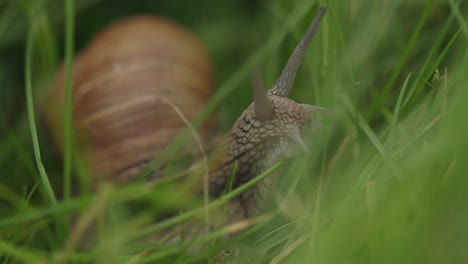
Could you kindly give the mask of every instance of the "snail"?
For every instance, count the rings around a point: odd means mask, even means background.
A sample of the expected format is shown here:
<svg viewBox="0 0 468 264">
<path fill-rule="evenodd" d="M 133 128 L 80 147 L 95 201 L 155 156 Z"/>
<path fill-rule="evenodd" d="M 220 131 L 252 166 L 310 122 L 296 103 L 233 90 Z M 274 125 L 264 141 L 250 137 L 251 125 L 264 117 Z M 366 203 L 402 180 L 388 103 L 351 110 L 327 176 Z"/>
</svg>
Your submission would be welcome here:
<svg viewBox="0 0 468 264">
<path fill-rule="evenodd" d="M 85 158 L 94 181 L 106 180 L 124 182 L 138 174 L 144 166 L 162 151 L 186 125 L 178 110 L 190 121 L 203 109 L 213 92 L 213 69 L 207 53 L 198 40 L 180 26 L 166 19 L 148 16 L 138 16 L 116 22 L 99 34 L 83 52 L 74 59 L 73 108 L 73 127 L 81 157 Z M 210 164 L 208 180 L 210 196 L 217 197 L 222 194 L 231 178 L 233 162 L 237 163 L 237 169 L 232 188 L 238 187 L 281 160 L 293 157 L 308 148 L 306 143 L 319 124 L 316 114 L 329 111 L 323 107 L 297 103 L 289 98 L 298 68 L 309 44 L 328 8 L 325 4 L 320 9 L 290 57 L 281 74 L 271 89 L 266 91 L 258 77 L 255 82 L 253 103 L 243 112 L 233 126 L 222 146 L 224 154 L 217 155 Z M 58 146 L 61 142 L 64 100 L 64 77 L 63 68 L 57 75 L 55 85 L 45 97 L 45 118 Z M 231 202 L 228 222 L 248 218 L 255 214 L 262 195 L 260 186 L 247 191 Z M 198 132 L 205 139 L 209 138 L 216 124 L 211 117 Z"/>
</svg>

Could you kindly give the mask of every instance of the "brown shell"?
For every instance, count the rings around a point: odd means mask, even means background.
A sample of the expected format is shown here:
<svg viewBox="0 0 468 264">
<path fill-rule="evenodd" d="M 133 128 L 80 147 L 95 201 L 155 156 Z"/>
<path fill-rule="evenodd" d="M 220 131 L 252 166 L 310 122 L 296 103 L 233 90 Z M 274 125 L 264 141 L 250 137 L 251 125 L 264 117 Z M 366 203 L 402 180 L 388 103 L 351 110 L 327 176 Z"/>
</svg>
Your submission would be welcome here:
<svg viewBox="0 0 468 264">
<path fill-rule="evenodd" d="M 211 61 L 201 44 L 194 36 L 176 24 L 160 17 L 144 16 L 137 16 L 121 20 L 113 24 L 97 36 L 82 53 L 75 58 L 73 67 L 74 73 L 73 96 L 73 127 L 79 155 L 85 159 L 90 167 L 92 174 L 102 176 L 108 179 L 154 158 L 174 137 L 186 125 L 180 117 L 167 101 L 178 107 L 189 120 L 193 119 L 204 107 L 213 93 L 213 73 Z M 63 145 L 64 75 L 62 68 L 57 75 L 55 85 L 45 97 L 45 119 L 59 147 Z M 213 124 L 212 120 L 205 125 L 205 131 L 200 131 L 202 136 L 206 136 L 206 129 L 211 129 Z"/>
</svg>

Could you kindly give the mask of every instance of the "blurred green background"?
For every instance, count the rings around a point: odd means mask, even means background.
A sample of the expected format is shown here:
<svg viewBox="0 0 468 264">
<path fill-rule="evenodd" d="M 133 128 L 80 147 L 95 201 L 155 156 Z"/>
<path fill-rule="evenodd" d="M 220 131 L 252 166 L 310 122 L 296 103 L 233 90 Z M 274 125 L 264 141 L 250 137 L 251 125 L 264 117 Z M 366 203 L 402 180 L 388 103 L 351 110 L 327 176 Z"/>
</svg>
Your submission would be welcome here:
<svg viewBox="0 0 468 264">
<path fill-rule="evenodd" d="M 250 248 L 247 263 L 415 263 L 468 263 L 468 209 L 466 205 L 468 193 L 467 171 L 468 99 L 468 2 L 453 0 L 385 0 L 381 1 L 363 0 L 337 1 L 329 0 L 329 11 L 309 49 L 298 74 L 292 98 L 300 102 L 324 106 L 332 110 L 334 115 L 324 118 L 322 129 L 314 141 L 314 151 L 280 167 L 278 188 L 271 197 L 270 209 L 275 216 L 255 230 L 229 242 Z M 126 198 L 111 202 L 104 192 L 82 194 L 74 200 L 49 204 L 35 162 L 26 106 L 25 86 L 27 35 L 33 29 L 32 86 L 35 102 L 50 85 L 50 81 L 64 56 L 65 13 L 63 0 L 0 0 L 0 259 L 5 263 L 88 262 L 205 263 L 221 245 L 208 238 L 194 243 L 208 244 L 212 249 L 196 256 L 181 256 L 167 260 L 166 255 L 176 252 L 170 245 L 134 244 L 131 234 L 144 230 L 143 219 L 179 198 L 177 193 L 172 199 L 164 196 L 174 190 L 170 188 L 142 195 L 141 200 L 154 211 L 132 215 L 118 206 L 125 204 Z M 226 131 L 251 101 L 250 74 L 255 64 L 260 65 L 267 87 L 272 85 L 317 9 L 325 1 L 285 0 L 256 1 L 240 0 L 234 1 L 76 0 L 75 5 L 75 52 L 79 52 L 104 26 L 116 19 L 138 13 L 158 14 L 172 19 L 183 25 L 200 38 L 213 58 L 216 70 L 217 96 L 213 104 L 219 112 L 220 131 Z M 89 215 L 96 207 L 114 212 L 112 225 L 101 227 L 103 240 L 95 249 L 81 251 L 70 245 L 69 233 L 59 228 L 72 211 Z M 42 162 L 59 194 L 62 163 L 40 119 L 39 112 L 35 111 Z M 110 197 L 123 194 L 131 198 L 136 190 L 110 190 Z"/>
</svg>

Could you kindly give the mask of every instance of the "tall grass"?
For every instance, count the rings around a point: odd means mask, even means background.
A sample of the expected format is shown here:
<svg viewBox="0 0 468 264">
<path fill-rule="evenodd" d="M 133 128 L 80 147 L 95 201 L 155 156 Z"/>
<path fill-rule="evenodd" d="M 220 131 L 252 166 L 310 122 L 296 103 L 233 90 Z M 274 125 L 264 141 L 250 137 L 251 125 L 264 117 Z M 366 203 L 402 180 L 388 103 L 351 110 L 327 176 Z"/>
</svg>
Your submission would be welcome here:
<svg viewBox="0 0 468 264">
<path fill-rule="evenodd" d="M 48 88 L 57 66 L 56 57 L 64 51 L 69 70 L 75 43 L 77 52 L 109 21 L 125 15 L 142 12 L 163 14 L 183 23 L 200 37 L 211 52 L 217 66 L 218 82 L 217 92 L 203 113 L 192 123 L 196 126 L 218 109 L 222 131 L 226 130 L 251 100 L 250 74 L 255 64 L 261 66 L 267 84 L 272 84 L 320 3 L 316 1 L 198 1 L 194 2 L 160 1 L 66 1 L 75 6 L 75 31 L 72 26 L 71 8 L 65 16 L 62 0 L 38 0 L 33 1 L 0 1 L 0 35 L 9 37 L 0 41 L 0 259 L 5 263 L 71 262 L 134 263 L 207 263 L 220 248 L 238 248 L 241 255 L 230 258 L 243 263 L 468 263 L 468 209 L 466 203 L 468 192 L 468 149 L 465 142 L 468 134 L 468 89 L 468 25 L 468 5 L 462 1 L 451 0 L 389 1 L 356 0 L 348 1 L 328 1 L 329 11 L 301 66 L 292 96 L 300 102 L 325 106 L 334 112 L 324 119 L 308 154 L 277 165 L 244 186 L 209 203 L 208 208 L 220 206 L 273 172 L 276 184 L 261 215 L 245 225 L 256 223 L 248 231 L 226 240 L 220 237 L 239 228 L 234 225 L 192 237 L 186 233 L 178 244 L 142 239 L 155 232 L 183 224 L 187 220 L 202 219 L 206 206 L 188 193 L 184 182 L 169 180 L 152 186 L 138 181 L 123 185 L 105 185 L 93 193 L 85 187 L 72 196 L 71 167 L 75 164 L 74 175 L 81 173 L 71 149 L 66 153 L 64 170 L 40 118 L 40 96 Z M 96 244 L 87 248 L 83 243 L 89 235 L 85 231 L 92 225 Z M 159 162 L 179 151 L 181 143 L 171 145 Z M 72 131 L 65 129 L 67 146 L 72 147 Z M 165 175 L 169 179 L 183 170 L 175 167 Z M 207 250 L 191 255 L 190 248 L 204 246 Z M 73 217 L 74 229 L 63 228 L 64 223 Z M 179 213 L 162 221 L 153 221 L 175 211 Z M 71 128 L 71 112 L 64 127 Z"/>
</svg>

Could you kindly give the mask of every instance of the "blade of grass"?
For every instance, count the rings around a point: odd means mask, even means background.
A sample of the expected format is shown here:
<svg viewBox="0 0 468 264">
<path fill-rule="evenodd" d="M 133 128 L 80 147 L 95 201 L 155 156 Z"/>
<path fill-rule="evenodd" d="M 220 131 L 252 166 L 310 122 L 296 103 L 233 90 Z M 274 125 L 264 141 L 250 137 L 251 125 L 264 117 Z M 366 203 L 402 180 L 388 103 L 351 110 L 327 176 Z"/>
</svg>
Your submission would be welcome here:
<svg viewBox="0 0 468 264">
<path fill-rule="evenodd" d="M 18 194 L 13 190 L 9 188 L 5 185 L 0 183 L 0 200 L 2 200 L 2 203 L 6 203 L 11 205 L 12 206 L 17 209 L 26 208 L 28 205 L 28 201 Z"/>
<path fill-rule="evenodd" d="M 92 226 L 101 212 L 105 211 L 108 204 L 109 195 L 111 190 L 111 186 L 106 185 L 101 192 L 97 195 L 93 201 L 92 205 L 87 208 L 81 215 L 74 226 L 73 231 L 64 246 L 61 253 L 59 253 L 58 258 L 60 264 L 69 260 L 69 256 L 80 244 L 80 243 Z"/>
<path fill-rule="evenodd" d="M 0 220 L 0 228 L 22 223 L 40 218 L 55 216 L 66 214 L 85 208 L 89 205 L 92 200 L 92 195 L 84 196 L 59 203 L 53 207 L 40 209 L 32 208 L 15 216 L 3 219 Z M 212 201 L 207 208 L 211 209 L 227 202 L 258 183 L 270 174 L 280 166 L 283 162 L 279 162 L 268 170 L 252 180 L 238 188 L 216 200 Z M 134 186 L 130 185 L 123 188 L 117 189 L 112 193 L 110 201 L 121 202 L 130 199 L 136 199 L 136 195 L 147 194 L 153 191 L 148 185 Z M 145 234 L 155 232 L 165 228 L 179 223 L 199 214 L 200 212 L 204 212 L 205 208 L 203 207 L 188 212 L 162 222 L 152 227 L 150 227 L 134 234 L 134 237 L 144 236 Z"/>
<path fill-rule="evenodd" d="M 26 103 L 28 115 L 28 122 L 30 127 L 30 131 L 31 135 L 36 163 L 42 183 L 42 186 L 49 202 L 53 205 L 57 205 L 57 200 L 54 192 L 52 188 L 47 174 L 42 162 L 41 157 L 40 149 L 35 121 L 34 104 L 32 86 L 32 61 L 35 31 L 34 19 L 31 19 L 31 23 L 27 38 L 26 54 L 25 61 L 25 75 L 26 99 L 27 103 Z"/>
<path fill-rule="evenodd" d="M 454 19 L 454 15 L 451 15 L 447 20 L 446 24 L 443 30 L 439 35 L 432 48 L 430 54 L 427 56 L 420 72 L 427 77 L 422 79 L 428 79 L 439 66 L 442 61 L 447 55 L 448 52 L 452 46 L 458 38 L 461 33 L 461 28 L 457 30 L 450 39 L 442 50 L 443 51 L 439 51 L 441 45 L 445 43 L 446 37 L 453 19 Z M 417 79 L 413 84 L 407 95 L 402 107 L 404 108 L 412 102 L 413 102 L 424 86 L 424 83 L 422 83 Z M 439 55 L 431 65 L 433 58 L 438 52 Z"/>
<path fill-rule="evenodd" d="M 40 254 L 31 250 L 23 249 L 25 248 L 20 248 L 5 241 L 0 240 L 0 250 L 3 254 L 7 254 L 25 262 L 26 263 L 46 263 L 43 254 Z"/>
<path fill-rule="evenodd" d="M 209 210 L 220 206 L 254 186 L 264 179 L 279 167 L 283 164 L 279 162 L 273 166 L 260 175 L 251 180 L 245 184 L 228 193 L 217 199 L 210 202 L 210 204 L 202 208 L 198 208 L 168 219 L 157 224 L 143 229 L 132 234 L 133 238 L 141 237 L 164 229 L 177 224 L 185 221 L 191 218 L 195 217 L 206 210 Z"/>
<path fill-rule="evenodd" d="M 465 36 L 466 40 L 468 40 L 468 27 L 467 23 L 465 19 L 461 13 L 459 8 L 458 1 L 457 3 L 453 0 L 451 0 L 449 1 L 452 12 L 460 25 L 460 27 L 462 30 Z"/>
<path fill-rule="evenodd" d="M 399 62 L 382 91 L 379 96 L 375 98 L 372 105 L 367 120 L 373 120 L 383 103 L 394 86 L 397 80 L 409 58 L 410 54 L 414 47 L 419 37 L 433 6 L 433 0 L 428 0 L 426 4 L 425 9 L 420 19 L 416 28 L 413 32 L 407 46 L 402 55 Z"/>
<path fill-rule="evenodd" d="M 196 238 L 195 242 L 201 244 L 205 244 L 209 242 L 219 238 L 227 233 L 231 233 L 234 231 L 259 223 L 264 222 L 271 217 L 268 215 L 264 215 L 256 218 L 255 219 L 245 220 L 226 226 L 217 231 L 203 236 L 199 238 Z M 180 254 L 180 251 L 178 249 L 178 245 L 172 244 L 162 250 L 158 250 L 154 253 L 147 256 L 141 259 L 141 263 L 154 263 L 156 261 L 173 254 Z"/>
<path fill-rule="evenodd" d="M 410 73 L 405 79 L 402 86 L 402 89 L 401 89 L 395 106 L 394 109 L 390 126 L 390 130 L 389 135 L 387 139 L 387 144 L 390 145 L 388 148 L 391 146 L 394 141 L 396 128 L 399 122 L 400 117 L 401 113 L 404 96 L 406 93 L 407 87 L 408 89 L 410 78 L 411 80 L 412 73 Z"/>
<path fill-rule="evenodd" d="M 70 200 L 66 202 L 58 203 L 55 207 L 41 208 L 32 208 L 13 216 L 6 218 L 0 219 L 0 229 L 6 227 L 42 218 L 54 216 L 59 216 L 65 214 L 71 213 L 84 208 L 88 206 L 93 197 L 89 196 L 84 196 L 79 198 Z"/>
<path fill-rule="evenodd" d="M 69 200 L 71 196 L 71 184 L 72 162 L 72 102 L 72 90 L 73 80 L 72 71 L 74 40 L 74 25 L 73 21 L 74 17 L 74 0 L 65 0 L 65 28 L 66 26 L 65 35 L 65 94 L 64 124 L 64 182 L 63 191 L 65 200 Z"/>
</svg>

